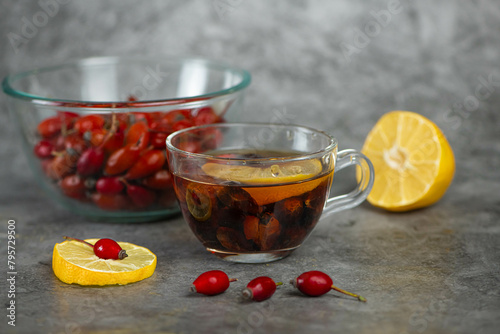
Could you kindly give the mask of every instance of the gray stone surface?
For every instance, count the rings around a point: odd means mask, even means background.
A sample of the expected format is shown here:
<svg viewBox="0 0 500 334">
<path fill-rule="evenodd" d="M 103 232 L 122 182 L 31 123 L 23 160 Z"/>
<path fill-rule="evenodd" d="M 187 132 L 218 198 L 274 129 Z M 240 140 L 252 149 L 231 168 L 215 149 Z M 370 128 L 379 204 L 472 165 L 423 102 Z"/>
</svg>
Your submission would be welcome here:
<svg viewBox="0 0 500 334">
<path fill-rule="evenodd" d="M 131 54 L 198 55 L 233 63 L 252 71 L 253 79 L 242 115 L 243 120 L 259 118 L 265 121 L 284 115 L 283 122 L 301 123 L 329 131 L 339 139 L 341 148 L 361 148 L 364 138 L 377 119 L 387 111 L 397 109 L 418 111 L 436 122 L 443 129 L 456 154 L 457 170 L 454 182 L 443 199 L 433 207 L 409 213 L 393 214 L 377 210 L 366 204 L 322 221 L 302 248 L 284 260 L 264 265 L 231 264 L 217 259 L 203 250 L 180 217 L 152 224 L 105 224 L 88 221 L 56 207 L 35 185 L 6 110 L 5 98 L 1 95 L 0 132 L 0 239 L 0 300 L 3 308 L 0 318 L 0 333 L 126 333 L 130 332 L 221 333 L 472 333 L 496 333 L 500 324 L 500 137 L 500 68 L 500 4 L 495 1 L 402 1 L 381 26 L 376 26 L 373 13 L 385 10 L 395 1 L 228 1 L 65 1 L 42 20 L 45 2 L 0 0 L 0 75 L 76 57 Z M 147 246 L 159 256 L 157 271 L 150 279 L 124 287 L 88 288 L 63 284 L 51 272 L 52 247 L 65 234 L 84 238 L 106 236 Z M 303 297 L 289 285 L 282 286 L 270 301 L 259 303 L 241 302 L 238 292 L 256 275 L 268 275 L 285 282 L 306 270 L 319 269 L 332 275 L 336 284 L 364 295 L 369 300 L 365 305 L 334 293 L 318 298 Z M 7 326 L 6 244 L 8 219 L 15 219 L 17 235 L 16 327 Z M 200 272 L 218 268 L 239 279 L 226 293 L 212 298 L 188 293 L 188 286 Z M 348 187 L 348 174 L 339 174 L 334 184 L 340 191 Z M 484 79 L 492 81 L 491 94 L 477 96 Z M 24 25 L 35 20 L 40 27 L 28 34 Z M 368 30 L 369 38 L 359 38 L 359 30 Z M 12 41 L 13 33 L 24 38 L 18 43 Z"/>
</svg>

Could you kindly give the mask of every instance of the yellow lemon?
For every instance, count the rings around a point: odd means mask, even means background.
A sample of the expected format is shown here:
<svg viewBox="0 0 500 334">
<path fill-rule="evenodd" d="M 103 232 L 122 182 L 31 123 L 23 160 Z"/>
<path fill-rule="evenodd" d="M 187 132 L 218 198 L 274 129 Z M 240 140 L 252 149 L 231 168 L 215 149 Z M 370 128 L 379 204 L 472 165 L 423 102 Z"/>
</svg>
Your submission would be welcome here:
<svg viewBox="0 0 500 334">
<path fill-rule="evenodd" d="M 101 259 L 95 255 L 93 250 L 89 245 L 73 240 L 55 244 L 53 255 L 52 267 L 55 275 L 62 281 L 69 284 L 73 283 L 83 285 L 114 285 L 118 284 L 123 285 L 139 281 L 151 276 L 156 268 L 157 258 L 150 250 L 130 243 L 122 242 L 118 242 L 121 248 L 125 250 L 129 256 L 121 260 L 109 260 Z M 87 239 L 86 241 L 93 244 L 100 239 Z"/>
<path fill-rule="evenodd" d="M 362 151 L 373 163 L 375 171 L 375 176 L 373 188 L 367 199 L 372 205 L 392 211 L 407 211 L 428 206 L 438 201 L 445 193 L 452 181 L 455 170 L 455 161 L 453 152 L 448 142 L 440 129 L 431 121 L 423 116 L 413 112 L 405 111 L 392 111 L 382 116 L 367 136 Z"/>
</svg>

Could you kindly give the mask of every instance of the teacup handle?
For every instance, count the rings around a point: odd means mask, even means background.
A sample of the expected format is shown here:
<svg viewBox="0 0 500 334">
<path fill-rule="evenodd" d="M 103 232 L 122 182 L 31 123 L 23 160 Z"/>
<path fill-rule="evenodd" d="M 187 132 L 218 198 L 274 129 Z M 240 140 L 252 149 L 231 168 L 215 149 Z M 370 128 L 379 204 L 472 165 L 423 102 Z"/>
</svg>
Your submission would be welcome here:
<svg viewBox="0 0 500 334">
<path fill-rule="evenodd" d="M 334 175 L 340 170 L 353 165 L 359 166 L 357 173 L 360 175 L 359 181 L 355 189 L 348 193 L 327 199 L 323 212 L 322 218 L 328 215 L 347 209 L 355 207 L 362 203 L 367 197 L 371 190 L 374 182 L 374 169 L 370 160 L 363 154 L 355 150 L 349 149 L 338 152 Z"/>
</svg>

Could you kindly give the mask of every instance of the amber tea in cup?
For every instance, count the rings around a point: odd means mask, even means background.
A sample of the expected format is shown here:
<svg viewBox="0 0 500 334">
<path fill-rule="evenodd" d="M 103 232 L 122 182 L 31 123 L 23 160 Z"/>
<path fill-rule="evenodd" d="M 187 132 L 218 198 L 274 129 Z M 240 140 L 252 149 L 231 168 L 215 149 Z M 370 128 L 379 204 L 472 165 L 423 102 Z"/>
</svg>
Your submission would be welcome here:
<svg viewBox="0 0 500 334">
<path fill-rule="evenodd" d="M 194 233 L 207 250 L 220 257 L 230 261 L 252 263 L 273 261 L 285 257 L 301 245 L 324 213 L 331 213 L 355 206 L 366 198 L 373 182 L 373 168 L 369 160 L 360 153 L 350 150 L 337 153 L 337 144 L 334 138 L 322 132 L 302 126 L 267 124 L 241 124 L 227 123 L 180 130 L 168 137 L 167 144 L 169 165 L 174 177 L 174 187 L 183 216 Z M 360 165 L 361 178 L 355 190 L 349 194 L 328 199 L 336 164 L 337 170 L 349 165 Z"/>
</svg>

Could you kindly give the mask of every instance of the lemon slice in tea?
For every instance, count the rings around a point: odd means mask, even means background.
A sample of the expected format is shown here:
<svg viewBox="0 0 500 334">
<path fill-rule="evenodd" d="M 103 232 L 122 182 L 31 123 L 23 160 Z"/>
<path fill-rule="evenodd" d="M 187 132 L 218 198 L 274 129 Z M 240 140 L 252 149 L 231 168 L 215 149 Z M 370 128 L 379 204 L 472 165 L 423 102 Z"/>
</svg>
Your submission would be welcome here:
<svg viewBox="0 0 500 334">
<path fill-rule="evenodd" d="M 282 164 L 274 164 L 265 168 L 259 167 L 236 165 L 228 165 L 217 163 L 207 163 L 202 166 L 203 172 L 212 177 L 223 180 L 232 181 L 253 185 L 260 184 L 276 184 L 296 182 L 312 178 L 317 175 L 322 171 L 322 163 L 317 159 L 310 159 L 306 160 L 300 160 Z"/>
<path fill-rule="evenodd" d="M 212 206 L 210 196 L 210 194 L 205 191 L 204 188 L 197 185 L 192 183 L 187 187 L 186 194 L 186 202 L 189 211 L 197 221 L 206 221 L 211 216 L 212 210 Z"/>
<path fill-rule="evenodd" d="M 52 265 L 54 273 L 61 281 L 69 284 L 73 283 L 83 285 L 124 285 L 142 280 L 151 276 L 155 270 L 157 261 L 156 255 L 146 248 L 125 242 L 118 242 L 121 248 L 127 251 L 128 257 L 121 260 L 101 259 L 95 255 L 93 249 L 86 244 L 76 241 L 66 241 L 61 243 L 57 243 L 54 248 Z M 93 244 L 100 239 L 87 239 L 86 241 Z"/>
<path fill-rule="evenodd" d="M 243 184 L 242 186 L 255 200 L 259 205 L 263 205 L 279 201 L 286 198 L 300 195 L 317 187 L 323 180 L 323 178 L 315 178 L 322 172 L 323 168 L 321 162 L 317 159 L 309 159 L 307 160 L 299 160 L 286 163 L 275 164 L 265 167 L 259 167 L 235 165 L 228 165 L 217 163 L 207 163 L 201 167 L 203 172 L 210 176 L 221 180 L 238 182 Z M 325 176 L 330 177 L 331 173 Z"/>
</svg>

